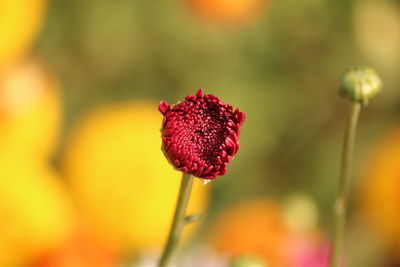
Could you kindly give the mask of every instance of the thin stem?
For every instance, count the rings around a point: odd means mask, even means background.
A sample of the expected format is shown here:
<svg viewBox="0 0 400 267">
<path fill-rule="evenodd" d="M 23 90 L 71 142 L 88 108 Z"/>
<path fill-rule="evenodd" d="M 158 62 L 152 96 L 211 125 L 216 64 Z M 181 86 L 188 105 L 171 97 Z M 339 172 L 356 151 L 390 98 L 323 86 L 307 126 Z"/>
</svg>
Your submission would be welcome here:
<svg viewBox="0 0 400 267">
<path fill-rule="evenodd" d="M 161 267 L 167 267 L 176 249 L 177 249 L 181 234 L 184 227 L 186 223 L 185 219 L 185 215 L 189 200 L 192 186 L 194 178 L 192 175 L 183 173 L 181 184 L 175 212 L 173 219 L 172 224 L 167 242 L 164 248 L 164 250 L 158 266 Z"/>
<path fill-rule="evenodd" d="M 340 177 L 337 197 L 334 208 L 335 217 L 334 222 L 333 240 L 332 253 L 330 267 L 338 267 L 344 255 L 343 248 L 346 217 L 346 211 L 348 190 L 350 178 L 354 144 L 357 123 L 361 107 L 361 103 L 354 102 L 352 108 L 350 116 L 347 122 L 344 139 L 342 155 Z"/>
</svg>

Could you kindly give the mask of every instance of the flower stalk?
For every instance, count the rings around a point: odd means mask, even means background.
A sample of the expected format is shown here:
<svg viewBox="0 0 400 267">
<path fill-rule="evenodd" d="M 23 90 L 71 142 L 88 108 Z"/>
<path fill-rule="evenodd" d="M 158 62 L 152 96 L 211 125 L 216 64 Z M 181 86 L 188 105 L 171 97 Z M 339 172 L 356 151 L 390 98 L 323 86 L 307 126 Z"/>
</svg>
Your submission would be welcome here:
<svg viewBox="0 0 400 267">
<path fill-rule="evenodd" d="M 350 183 L 351 169 L 357 122 L 362 107 L 367 105 L 381 90 L 382 86 L 382 82 L 374 69 L 367 67 L 353 67 L 342 74 L 341 81 L 341 85 L 339 88 L 339 94 L 344 97 L 352 101 L 352 109 L 346 127 L 344 139 L 340 172 L 338 191 L 334 207 L 334 225 L 332 241 L 332 251 L 330 267 L 335 267 L 344 266 L 340 263 L 345 259 L 344 246 L 344 238 L 346 219 L 346 212 L 348 197 L 348 190 Z"/>
<path fill-rule="evenodd" d="M 334 223 L 333 242 L 331 262 L 331 267 L 338 267 L 342 259 L 344 254 L 343 252 L 344 236 L 346 217 L 346 210 L 349 187 L 354 146 L 355 136 L 358 118 L 362 105 L 357 102 L 353 102 L 352 109 L 346 127 L 343 146 L 341 168 L 339 182 L 338 192 L 334 208 Z"/>
<path fill-rule="evenodd" d="M 186 223 L 187 223 L 186 216 L 186 212 L 191 192 L 191 190 L 194 178 L 193 176 L 189 174 L 183 173 L 181 184 L 175 212 L 170 230 L 168 239 L 166 244 L 158 266 L 161 267 L 167 267 L 178 246 L 181 234 Z"/>
</svg>

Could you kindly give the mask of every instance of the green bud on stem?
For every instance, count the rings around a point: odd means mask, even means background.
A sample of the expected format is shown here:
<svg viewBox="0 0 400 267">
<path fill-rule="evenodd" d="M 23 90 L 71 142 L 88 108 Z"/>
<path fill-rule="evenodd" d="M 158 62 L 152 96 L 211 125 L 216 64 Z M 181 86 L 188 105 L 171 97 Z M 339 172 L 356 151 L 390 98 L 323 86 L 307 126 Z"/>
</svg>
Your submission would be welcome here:
<svg viewBox="0 0 400 267">
<path fill-rule="evenodd" d="M 343 73 L 341 77 L 341 85 L 339 89 L 339 94 L 344 97 L 348 98 L 354 102 L 357 102 L 363 105 L 367 105 L 371 99 L 375 97 L 381 90 L 383 84 L 381 80 L 377 74 L 374 69 L 367 67 L 353 67 Z"/>
</svg>

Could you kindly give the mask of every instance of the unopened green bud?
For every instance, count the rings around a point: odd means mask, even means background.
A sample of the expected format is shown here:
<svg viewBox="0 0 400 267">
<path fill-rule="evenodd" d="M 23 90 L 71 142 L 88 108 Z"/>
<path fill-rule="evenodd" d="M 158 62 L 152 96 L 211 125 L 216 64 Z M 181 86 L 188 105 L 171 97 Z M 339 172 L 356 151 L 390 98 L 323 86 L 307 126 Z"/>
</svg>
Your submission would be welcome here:
<svg viewBox="0 0 400 267">
<path fill-rule="evenodd" d="M 249 255 L 245 256 L 240 256 L 235 258 L 230 262 L 229 267 L 268 267 L 268 266 L 263 260 L 256 256 L 252 256 Z"/>
<path fill-rule="evenodd" d="M 342 74 L 341 79 L 341 85 L 339 89 L 339 94 L 355 102 L 359 102 L 363 105 L 367 105 L 369 101 L 377 95 L 381 90 L 382 86 L 382 82 L 377 74 L 374 69 L 367 67 L 353 67 Z"/>
</svg>

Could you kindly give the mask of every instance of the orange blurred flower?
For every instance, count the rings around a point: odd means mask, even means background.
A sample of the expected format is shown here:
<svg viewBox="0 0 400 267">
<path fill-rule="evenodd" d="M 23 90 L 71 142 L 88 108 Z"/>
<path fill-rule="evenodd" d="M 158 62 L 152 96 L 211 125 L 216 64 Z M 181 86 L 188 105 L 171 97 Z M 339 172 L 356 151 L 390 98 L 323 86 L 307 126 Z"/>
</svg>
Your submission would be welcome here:
<svg viewBox="0 0 400 267">
<path fill-rule="evenodd" d="M 45 11 L 47 7 L 47 0 L 0 0 L 0 74 L 5 69 L 16 63 L 26 56 L 41 27 L 43 20 Z"/>
<path fill-rule="evenodd" d="M 192 7 L 193 11 L 197 13 L 201 16 L 211 21 L 223 24 L 231 24 L 240 25 L 245 24 L 253 20 L 261 15 L 265 11 L 266 7 L 270 2 L 267 0 L 188 0 L 190 6 Z"/>
<path fill-rule="evenodd" d="M 310 228 L 303 228 L 304 223 L 300 223 L 302 230 L 297 226 L 292 229 L 293 221 L 284 209 L 276 202 L 270 199 L 264 199 L 260 198 L 243 202 L 234 207 L 223 212 L 217 219 L 211 229 L 209 237 L 211 243 L 219 253 L 227 254 L 231 258 L 248 255 L 253 256 L 262 257 L 268 266 L 275 267 L 327 267 L 327 251 L 318 232 L 314 229 Z M 288 212 L 298 214 L 297 210 L 291 207 Z"/>
<path fill-rule="evenodd" d="M 78 123 L 67 144 L 65 156 L 63 162 L 63 168 L 77 200 L 92 228 L 97 230 L 98 235 L 109 243 L 115 243 L 129 250 L 161 246 L 166 238 L 173 213 L 180 181 L 180 173 L 176 171 L 166 162 L 161 150 L 160 131 L 162 118 L 157 109 L 157 105 L 148 103 L 126 103 L 111 105 L 94 110 Z M 194 187 L 189 207 L 189 213 L 203 211 L 207 200 L 207 188 L 197 181 Z"/>
<path fill-rule="evenodd" d="M 285 243 L 289 236 L 289 232 L 283 221 L 283 212 L 278 204 L 271 200 L 259 199 L 241 203 L 235 207 L 222 213 L 215 223 L 210 234 L 211 242 L 218 251 L 228 254 L 233 257 L 244 255 L 257 255 L 263 257 L 267 263 L 273 266 L 282 266 L 286 262 L 284 249 Z"/>
<path fill-rule="evenodd" d="M 393 242 L 400 246 L 400 210 L 399 206 L 400 200 L 400 127 L 394 127 L 387 132 L 380 140 L 372 152 L 368 161 L 361 177 L 361 186 L 359 202 L 360 209 L 365 222 L 370 224 L 377 232 L 389 242 Z"/>
<path fill-rule="evenodd" d="M 60 246 L 51 249 L 42 254 L 35 262 L 32 266 L 35 267 L 116 267 L 121 265 L 118 264 L 119 260 L 114 252 L 107 247 L 100 244 L 87 230 L 80 227 Z"/>
</svg>

